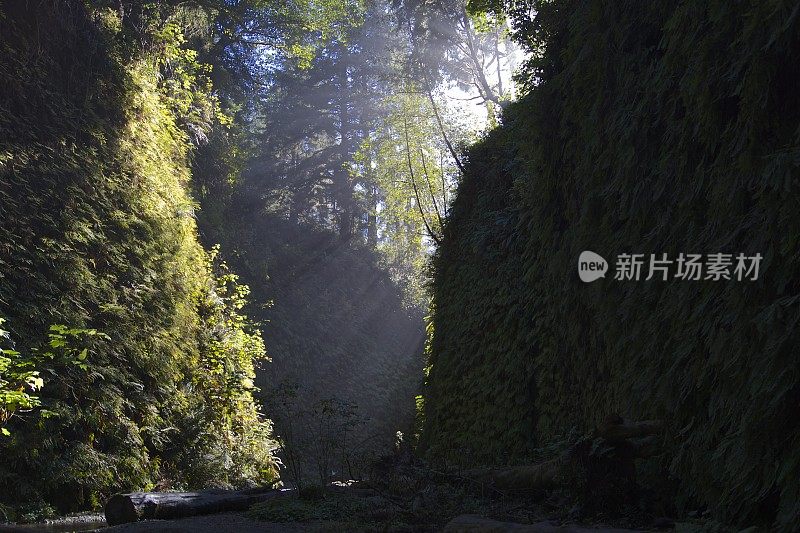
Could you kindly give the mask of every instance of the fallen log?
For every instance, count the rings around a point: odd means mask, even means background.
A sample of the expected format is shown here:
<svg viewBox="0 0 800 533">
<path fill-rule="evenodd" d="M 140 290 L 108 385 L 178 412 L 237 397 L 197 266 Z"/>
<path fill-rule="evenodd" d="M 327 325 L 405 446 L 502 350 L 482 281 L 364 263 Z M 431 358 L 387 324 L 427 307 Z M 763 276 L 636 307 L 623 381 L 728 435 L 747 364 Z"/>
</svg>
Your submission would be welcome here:
<svg viewBox="0 0 800 533">
<path fill-rule="evenodd" d="M 652 436 L 659 434 L 663 429 L 663 422 L 656 420 L 641 421 L 637 422 L 626 421 L 617 415 L 610 415 L 595 431 L 593 436 L 602 438 L 614 442 L 621 442 L 628 439 L 640 438 Z"/>
<path fill-rule="evenodd" d="M 495 469 L 489 468 L 471 470 L 467 472 L 467 477 L 501 491 L 534 490 L 552 489 L 556 484 L 556 480 L 565 462 L 565 456 L 560 456 L 542 463 L 533 465 L 526 465 Z"/>
<path fill-rule="evenodd" d="M 553 459 L 537 464 L 516 466 L 501 468 L 487 468 L 473 469 L 466 472 L 466 477 L 500 491 L 541 490 L 551 489 L 557 485 L 559 478 L 569 474 L 576 465 L 590 465 L 598 460 L 608 464 L 607 458 L 595 458 L 593 449 L 594 445 L 615 450 L 615 461 L 612 465 L 612 470 L 619 475 L 629 475 L 632 468 L 634 459 L 655 455 L 658 451 L 659 438 L 657 436 L 663 429 L 663 422 L 654 420 L 637 422 L 626 421 L 617 415 L 611 415 L 587 437 L 572 446 Z"/>
<path fill-rule="evenodd" d="M 213 491 L 191 492 L 140 492 L 115 495 L 109 499 L 104 508 L 107 523 L 111 526 L 148 519 L 173 519 L 215 513 L 247 510 L 251 505 L 271 499 L 282 492 L 274 489 L 254 489 L 241 491 Z"/>
</svg>

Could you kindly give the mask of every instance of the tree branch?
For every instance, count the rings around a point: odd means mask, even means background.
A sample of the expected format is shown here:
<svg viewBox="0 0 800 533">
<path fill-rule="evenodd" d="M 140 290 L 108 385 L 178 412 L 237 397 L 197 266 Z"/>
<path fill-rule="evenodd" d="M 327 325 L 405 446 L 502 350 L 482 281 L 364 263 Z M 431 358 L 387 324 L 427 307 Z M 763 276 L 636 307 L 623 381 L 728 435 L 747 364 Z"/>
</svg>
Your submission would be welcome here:
<svg viewBox="0 0 800 533">
<path fill-rule="evenodd" d="M 416 199 L 417 206 L 428 234 L 434 241 L 437 245 L 441 245 L 441 240 L 433 232 L 428 222 L 423 209 L 418 189 L 416 184 L 413 170 L 413 166 L 411 158 L 410 145 L 408 133 L 408 122 L 406 117 L 404 117 L 404 126 L 406 149 L 407 161 L 413 189 Z"/>
</svg>

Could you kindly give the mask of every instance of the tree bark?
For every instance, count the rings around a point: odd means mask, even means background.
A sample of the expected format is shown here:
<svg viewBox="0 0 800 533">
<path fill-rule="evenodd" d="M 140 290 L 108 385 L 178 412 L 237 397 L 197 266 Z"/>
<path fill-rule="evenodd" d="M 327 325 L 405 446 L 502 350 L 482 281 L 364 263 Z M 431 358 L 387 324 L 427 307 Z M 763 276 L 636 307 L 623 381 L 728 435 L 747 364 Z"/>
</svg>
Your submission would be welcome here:
<svg viewBox="0 0 800 533">
<path fill-rule="evenodd" d="M 543 463 L 532 465 L 526 465 L 495 469 L 490 468 L 471 470 L 466 473 L 466 477 L 501 491 L 530 490 L 540 490 L 552 488 L 556 485 L 556 479 L 566 461 L 560 456 Z"/>
<path fill-rule="evenodd" d="M 347 71 L 349 51 L 345 45 L 341 45 L 341 54 L 338 72 L 339 84 L 339 103 L 340 141 L 339 145 L 340 165 L 334 172 L 335 191 L 338 196 L 338 226 L 341 241 L 349 241 L 353 233 L 353 188 L 349 171 L 346 167 L 351 161 L 352 152 L 350 127 L 349 104 L 350 84 Z"/>
<path fill-rule="evenodd" d="M 378 195 L 377 188 L 373 184 L 370 188 L 370 195 L 369 199 L 370 203 L 367 224 L 367 243 L 370 249 L 374 250 L 377 248 L 378 234 L 377 229 L 378 219 L 377 215 L 378 201 Z"/>
<path fill-rule="evenodd" d="M 542 490 L 554 488 L 560 475 L 567 473 L 576 463 L 586 463 L 592 443 L 604 442 L 620 451 L 620 455 L 632 466 L 633 459 L 652 456 L 659 451 L 659 439 L 657 435 L 663 431 L 663 422 L 654 420 L 636 422 L 626 421 L 616 415 L 610 415 L 601 426 L 594 430 L 588 439 L 578 443 L 551 460 L 539 464 L 516 466 L 501 468 L 487 468 L 470 470 L 466 473 L 466 477 L 501 491 L 512 490 Z"/>
<path fill-rule="evenodd" d="M 257 489 L 242 491 L 216 491 L 175 493 L 141 492 L 115 495 L 108 500 L 104 509 L 106 520 L 109 525 L 115 525 L 149 519 L 173 519 L 213 513 L 247 510 L 251 505 L 268 500 L 278 495 L 280 491 L 272 489 Z"/>
</svg>

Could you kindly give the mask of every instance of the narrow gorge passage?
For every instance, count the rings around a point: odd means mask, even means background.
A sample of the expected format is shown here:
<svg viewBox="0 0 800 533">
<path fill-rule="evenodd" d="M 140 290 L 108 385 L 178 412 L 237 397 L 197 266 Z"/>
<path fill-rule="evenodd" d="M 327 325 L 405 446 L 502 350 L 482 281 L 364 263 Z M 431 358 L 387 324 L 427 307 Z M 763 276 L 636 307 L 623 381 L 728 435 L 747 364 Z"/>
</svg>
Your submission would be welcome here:
<svg viewBox="0 0 800 533">
<path fill-rule="evenodd" d="M 800 10 L 796 0 L 750 2 L 554 0 L 5 0 L 0 3 L 0 531 L 563 531 L 798 532 L 800 528 L 800 363 L 798 347 L 800 238 Z"/>
</svg>

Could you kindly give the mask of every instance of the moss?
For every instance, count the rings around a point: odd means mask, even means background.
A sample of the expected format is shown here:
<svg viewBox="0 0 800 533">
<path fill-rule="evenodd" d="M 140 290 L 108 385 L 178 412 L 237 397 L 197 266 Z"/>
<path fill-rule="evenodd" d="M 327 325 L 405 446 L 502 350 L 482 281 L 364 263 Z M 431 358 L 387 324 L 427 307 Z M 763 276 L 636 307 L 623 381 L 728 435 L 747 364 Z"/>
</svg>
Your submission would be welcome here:
<svg viewBox="0 0 800 533">
<path fill-rule="evenodd" d="M 666 420 L 665 455 L 644 468 L 656 477 L 676 479 L 679 506 L 707 504 L 718 519 L 744 525 L 763 523 L 788 531 L 800 527 L 799 424 L 792 414 L 800 388 L 800 368 L 793 347 L 797 345 L 796 264 L 800 226 L 796 180 L 800 166 L 798 81 L 798 22 L 791 2 L 734 7 L 725 3 L 676 5 L 563 1 L 536 4 L 537 18 L 520 36 L 547 52 L 536 54 L 522 75 L 532 81 L 529 93 L 505 112 L 504 125 L 469 151 L 469 168 L 458 192 L 436 261 L 432 342 L 424 440 L 433 456 L 498 463 L 524 460 L 537 447 L 573 430 L 587 431 L 612 412 L 636 419 Z M 578 254 L 588 248 L 610 259 L 621 253 L 760 253 L 765 257 L 759 282 L 617 282 L 609 277 L 586 286 L 574 272 Z"/>
</svg>

